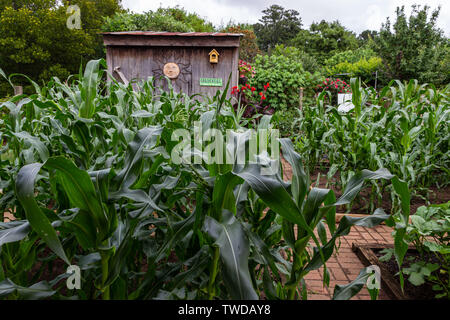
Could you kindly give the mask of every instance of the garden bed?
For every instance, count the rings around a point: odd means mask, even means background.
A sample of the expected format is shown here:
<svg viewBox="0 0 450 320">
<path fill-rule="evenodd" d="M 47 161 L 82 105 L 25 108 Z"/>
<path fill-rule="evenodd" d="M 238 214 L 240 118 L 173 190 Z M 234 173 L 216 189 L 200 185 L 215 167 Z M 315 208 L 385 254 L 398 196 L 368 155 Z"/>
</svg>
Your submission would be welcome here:
<svg viewBox="0 0 450 320">
<path fill-rule="evenodd" d="M 439 188 L 433 186 L 428 188 L 428 194 L 420 197 L 412 195 L 410 206 L 411 214 L 415 213 L 419 207 L 431 204 L 441 204 L 450 201 L 450 186 L 447 186 Z M 358 215 L 363 214 L 367 214 L 369 210 L 370 199 L 370 195 L 372 191 L 370 186 L 361 190 L 360 193 L 352 204 L 349 214 L 354 214 Z M 321 170 L 317 168 L 310 176 L 310 181 L 315 183 L 319 174 L 320 174 L 319 184 L 314 186 L 316 187 L 332 189 L 338 198 L 342 193 L 343 191 L 333 185 L 327 185 L 327 169 L 323 169 Z M 387 213 L 391 212 L 392 205 L 390 193 L 386 190 L 383 194 L 381 204 L 375 206 L 382 208 Z M 282 159 L 283 173 L 283 177 L 285 181 L 291 180 L 292 176 L 292 169 L 288 162 L 284 159 Z M 337 207 L 337 212 L 343 213 L 347 212 L 347 208 L 345 206 Z M 335 175 L 336 177 L 339 173 L 338 171 Z"/>
<path fill-rule="evenodd" d="M 380 261 L 380 258 L 385 254 L 381 250 L 388 248 L 393 248 L 393 245 L 387 244 L 365 244 L 363 245 L 354 243 L 352 248 L 365 266 L 375 265 L 379 266 L 381 273 L 381 284 L 382 288 L 392 299 L 399 300 L 431 300 L 435 299 L 436 292 L 432 290 L 432 284 L 426 282 L 426 283 L 420 286 L 415 286 L 408 281 L 405 274 L 404 289 L 402 293 L 399 277 L 397 274 L 399 270 L 397 263 L 393 255 L 387 262 Z M 412 264 L 420 259 L 418 251 L 410 246 L 404 258 L 403 268 L 409 267 Z"/>
</svg>

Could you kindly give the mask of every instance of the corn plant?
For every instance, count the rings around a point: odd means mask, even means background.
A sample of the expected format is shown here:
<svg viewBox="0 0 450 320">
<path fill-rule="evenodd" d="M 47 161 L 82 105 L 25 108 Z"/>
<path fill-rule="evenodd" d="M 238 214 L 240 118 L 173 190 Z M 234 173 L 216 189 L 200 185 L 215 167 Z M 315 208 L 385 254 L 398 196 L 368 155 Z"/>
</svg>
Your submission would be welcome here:
<svg viewBox="0 0 450 320">
<path fill-rule="evenodd" d="M 325 91 L 318 95 L 316 106 L 305 106 L 298 120 L 301 133 L 296 140 L 296 147 L 301 153 L 310 155 L 310 168 L 328 166 L 332 175 L 339 173 L 335 187 L 343 190 L 349 178 L 346 172 L 351 175 L 356 171 L 366 168 L 373 170 L 383 167 L 407 182 L 410 190 L 416 196 L 420 196 L 431 186 L 440 187 L 448 185 L 449 178 L 448 157 L 449 128 L 446 124 L 450 114 L 448 97 L 449 87 L 438 90 L 432 85 L 419 85 L 415 79 L 406 84 L 394 80 L 377 94 L 372 88 L 362 88 L 356 78 L 351 80 L 353 111 L 341 112 L 334 106 L 324 106 Z M 372 183 L 372 195 L 381 194 L 387 185 Z M 373 212 L 381 199 L 371 198 L 369 210 Z M 333 183 L 329 175 L 328 182 Z"/>
<path fill-rule="evenodd" d="M 389 217 L 380 210 L 363 218 L 344 218 L 337 227 L 334 207 L 350 203 L 368 180 L 398 180 L 385 169 L 355 171 L 348 180 L 342 196 L 337 199 L 331 190 L 312 187 L 303 165 L 310 164 L 298 154 L 289 140 L 277 139 L 271 116 L 264 116 L 253 122 L 244 121 L 234 111 L 225 91 L 201 100 L 173 91 L 169 83 L 167 91 L 154 86 L 152 78 L 124 85 L 113 80 L 104 83 L 104 61 L 89 61 L 84 72 L 64 83 L 55 77 L 42 88 L 34 82 L 35 94 L 15 96 L 0 105 L 4 114 L 1 124 L 0 211 L 3 222 L 5 211 L 14 215 L 14 221 L 0 223 L 0 297 L 10 299 L 255 299 L 263 297 L 271 299 L 307 299 L 304 275 L 323 266 L 325 283 L 330 283 L 326 263 L 336 248 L 336 241 L 354 225 L 373 227 Z M 262 169 L 270 169 L 279 160 L 268 157 L 277 147 L 253 155 L 247 152 L 251 140 L 256 139 L 258 148 L 270 136 L 281 143 L 283 155 L 294 169 L 292 182 L 283 182 L 281 167 L 267 175 L 262 175 Z M 196 143 L 214 128 L 224 136 L 230 128 L 233 143 L 222 145 L 223 154 L 233 154 L 231 163 L 211 162 L 207 155 Z M 199 161 L 176 161 L 171 156 L 180 143 L 173 137 L 177 129 L 188 129 L 191 154 Z M 347 299 L 360 291 L 369 275 L 365 268 L 354 282 L 335 288 L 335 299 Z M 65 270 L 71 264 L 81 269 L 81 288 L 67 288 L 64 280 L 69 277 Z M 244 164 L 237 161 L 236 155 L 244 149 Z M 249 129 L 250 125 L 262 131 L 253 136 Z M 331 233 L 331 239 L 326 236 L 327 227 Z M 376 289 L 370 292 L 376 298 Z"/>
</svg>

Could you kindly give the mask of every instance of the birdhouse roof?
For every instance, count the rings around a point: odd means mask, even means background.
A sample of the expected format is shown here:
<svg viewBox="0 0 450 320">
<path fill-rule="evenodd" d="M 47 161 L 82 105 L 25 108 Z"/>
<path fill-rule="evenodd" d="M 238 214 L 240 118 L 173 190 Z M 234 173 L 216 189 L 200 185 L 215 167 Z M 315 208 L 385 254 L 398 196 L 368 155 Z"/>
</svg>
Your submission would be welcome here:
<svg viewBox="0 0 450 320">
<path fill-rule="evenodd" d="M 215 54 L 219 56 L 219 54 L 214 48 L 213 51 L 212 49 L 210 53 L 209 51 L 209 55 Z"/>
</svg>

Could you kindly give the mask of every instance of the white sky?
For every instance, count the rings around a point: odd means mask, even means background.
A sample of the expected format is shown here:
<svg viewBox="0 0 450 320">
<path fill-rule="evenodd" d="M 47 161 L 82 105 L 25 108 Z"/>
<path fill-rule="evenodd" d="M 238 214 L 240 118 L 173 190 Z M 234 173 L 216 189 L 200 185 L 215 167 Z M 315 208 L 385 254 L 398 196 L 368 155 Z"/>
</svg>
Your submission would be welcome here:
<svg viewBox="0 0 450 320">
<path fill-rule="evenodd" d="M 156 9 L 160 6 L 164 7 L 180 5 L 190 12 L 195 12 L 216 25 L 225 24 L 229 21 L 255 23 L 262 15 L 261 11 L 273 4 L 278 4 L 287 9 L 296 9 L 300 14 L 304 27 L 308 27 L 313 22 L 317 22 L 323 19 L 327 21 L 339 20 L 344 26 L 353 31 L 359 33 L 365 29 L 378 30 L 388 15 L 392 19 L 395 15 L 395 10 L 397 6 L 405 5 L 405 10 L 409 16 L 411 5 L 415 3 L 423 5 L 427 4 L 431 7 L 431 11 L 441 5 L 441 11 L 438 20 L 438 25 L 448 37 L 450 30 L 450 0 L 340 0 L 336 1 L 330 0 L 122 0 L 123 6 L 135 12 L 140 12 Z"/>
</svg>

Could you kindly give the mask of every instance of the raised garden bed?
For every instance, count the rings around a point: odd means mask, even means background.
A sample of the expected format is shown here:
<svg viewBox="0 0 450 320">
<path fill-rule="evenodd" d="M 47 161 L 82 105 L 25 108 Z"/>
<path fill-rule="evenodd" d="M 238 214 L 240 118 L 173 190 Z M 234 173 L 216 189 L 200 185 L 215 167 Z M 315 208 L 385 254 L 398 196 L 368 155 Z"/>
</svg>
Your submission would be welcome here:
<svg viewBox="0 0 450 320">
<path fill-rule="evenodd" d="M 389 295 L 391 299 L 400 300 L 433 300 L 435 296 L 436 292 L 432 290 L 432 285 L 426 282 L 426 283 L 420 286 L 414 286 L 407 280 L 407 276 L 405 274 L 404 292 L 401 290 L 399 278 L 396 274 L 398 273 L 399 269 L 394 257 L 392 256 L 390 260 L 386 262 L 380 261 L 379 258 L 383 256 L 382 250 L 388 248 L 393 248 L 393 244 L 379 244 L 375 243 L 371 244 L 361 244 L 353 243 L 352 250 L 354 251 L 365 266 L 376 265 L 380 268 L 381 274 L 381 288 Z M 418 251 L 413 247 L 409 247 L 407 254 L 405 255 L 403 267 L 409 267 L 418 257 Z"/>
</svg>

